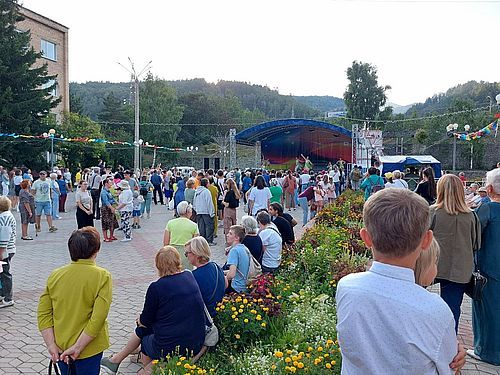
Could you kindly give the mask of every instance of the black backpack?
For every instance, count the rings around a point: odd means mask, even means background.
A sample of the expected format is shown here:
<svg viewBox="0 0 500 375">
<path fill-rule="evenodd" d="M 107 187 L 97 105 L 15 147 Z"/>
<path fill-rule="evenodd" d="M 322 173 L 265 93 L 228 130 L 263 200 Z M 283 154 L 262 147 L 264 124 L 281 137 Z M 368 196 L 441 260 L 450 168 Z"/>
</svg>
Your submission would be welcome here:
<svg viewBox="0 0 500 375">
<path fill-rule="evenodd" d="M 139 192 L 142 196 L 147 196 L 147 195 L 149 191 L 149 188 L 148 190 L 147 185 L 141 185 Z"/>
</svg>

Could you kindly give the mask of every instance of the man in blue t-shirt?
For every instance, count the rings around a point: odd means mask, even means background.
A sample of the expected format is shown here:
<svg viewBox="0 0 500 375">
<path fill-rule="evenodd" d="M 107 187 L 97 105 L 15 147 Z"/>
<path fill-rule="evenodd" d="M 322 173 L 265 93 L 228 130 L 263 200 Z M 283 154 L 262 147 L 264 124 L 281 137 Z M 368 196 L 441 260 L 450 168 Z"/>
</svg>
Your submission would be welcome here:
<svg viewBox="0 0 500 375">
<path fill-rule="evenodd" d="M 227 236 L 227 242 L 231 247 L 228 255 L 227 262 L 229 269 L 226 273 L 226 277 L 228 281 L 229 285 L 226 289 L 226 293 L 233 293 L 231 292 L 242 293 L 247 292 L 247 280 L 250 264 L 250 253 L 247 247 L 241 244 L 245 236 L 245 231 L 243 227 L 239 225 L 232 225 Z"/>
</svg>

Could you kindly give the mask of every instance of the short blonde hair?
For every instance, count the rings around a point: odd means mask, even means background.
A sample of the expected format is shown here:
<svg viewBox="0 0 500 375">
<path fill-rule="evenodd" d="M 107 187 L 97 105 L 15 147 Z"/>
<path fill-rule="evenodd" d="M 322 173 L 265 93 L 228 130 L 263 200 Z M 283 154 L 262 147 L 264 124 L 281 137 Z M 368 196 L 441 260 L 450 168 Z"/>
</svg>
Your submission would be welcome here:
<svg viewBox="0 0 500 375">
<path fill-rule="evenodd" d="M 208 262 L 210 260 L 211 254 L 210 248 L 208 243 L 206 239 L 201 236 L 197 236 L 188 241 L 184 246 L 189 251 L 198 258 L 199 262 L 204 263 Z"/>
<path fill-rule="evenodd" d="M 11 208 L 11 203 L 10 199 L 6 196 L 0 196 L 0 212 L 5 212 L 10 210 Z"/>
<path fill-rule="evenodd" d="M 465 201 L 465 195 L 463 183 L 457 175 L 450 174 L 446 174 L 439 179 L 437 186 L 437 200 L 435 206 L 438 209 L 444 209 L 449 215 L 457 215 L 461 213 L 468 213 L 472 211 L 467 205 Z"/>
<path fill-rule="evenodd" d="M 175 247 L 171 246 L 165 246 L 156 253 L 155 259 L 155 264 L 158 271 L 159 276 L 162 277 L 172 275 L 178 273 L 182 271 L 180 254 Z"/>
<path fill-rule="evenodd" d="M 433 238 L 431 245 L 427 251 L 422 251 L 419 257 L 416 262 L 414 272 L 415 277 L 415 281 L 418 285 L 425 286 L 429 285 L 423 285 L 423 277 L 425 273 L 433 263 L 437 263 L 439 259 L 440 251 L 440 247 L 436 239 Z"/>
<path fill-rule="evenodd" d="M 186 183 L 186 187 L 189 188 L 193 188 L 191 187 L 195 186 L 195 180 L 193 178 L 189 178 Z"/>
<path fill-rule="evenodd" d="M 398 258 L 408 255 L 417 249 L 425 234 L 429 228 L 429 207 L 427 201 L 412 191 L 405 189 L 383 189 L 370 197 L 364 204 L 363 213 L 363 219 L 364 225 L 371 237 L 374 249 L 384 255 Z"/>
</svg>

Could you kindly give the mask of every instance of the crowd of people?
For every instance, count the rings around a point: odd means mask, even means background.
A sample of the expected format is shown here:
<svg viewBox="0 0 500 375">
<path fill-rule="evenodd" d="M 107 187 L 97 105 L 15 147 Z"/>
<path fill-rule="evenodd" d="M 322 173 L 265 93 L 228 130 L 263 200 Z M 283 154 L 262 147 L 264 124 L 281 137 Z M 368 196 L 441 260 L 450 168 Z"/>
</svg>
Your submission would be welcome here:
<svg viewBox="0 0 500 375">
<path fill-rule="evenodd" d="M 500 364 L 500 322 L 498 315 L 500 297 L 498 244 L 500 240 L 500 167 L 487 173 L 485 186 L 466 185 L 460 177 L 447 173 L 436 182 L 432 168 L 424 168 L 415 192 L 410 191 L 399 170 L 381 176 L 379 167 L 373 166 L 364 173 L 356 165 L 347 178 L 344 163 L 338 163 L 319 173 L 313 171 L 219 170 L 193 171 L 186 175 L 177 169 L 165 170 L 160 167 L 136 173 L 120 168 L 115 171 L 105 165 L 77 171 L 74 182 L 63 169 L 38 173 L 38 180 L 22 172 L 16 201 L 9 195 L 0 197 L 1 307 L 13 306 L 10 265 L 16 249 L 16 219 L 12 213 L 16 204 L 21 217 L 22 240 L 33 240 L 28 235 L 28 224 L 35 223 L 36 232 L 40 231 L 43 213 L 51 233 L 58 229 L 52 224 L 65 209 L 66 196 L 75 187 L 76 227 L 68 242 L 71 264 L 52 272 L 38 308 L 39 328 L 52 358 L 65 374 L 69 366 L 76 366 L 78 373 L 98 374 L 100 369 L 115 375 L 121 362 L 130 354 L 140 351 L 146 374 L 151 362 L 178 348 L 189 356 L 201 356 L 206 349 L 205 336 L 212 326 L 216 305 L 226 293 L 245 293 L 253 270 L 274 274 L 280 270 L 282 251 L 295 242 L 294 227 L 298 224 L 291 214 L 298 205 L 303 211 L 303 225 L 347 188 L 364 190 L 365 200 L 361 237 L 373 253 L 374 261 L 369 271 L 344 277 L 337 288 L 338 330 L 345 373 L 395 372 L 403 365 L 413 373 L 439 373 L 462 368 L 466 353 L 456 339 L 463 298 L 475 267 L 488 279 L 481 300 L 473 302 L 474 349 L 468 354 L 494 364 Z M 141 229 L 141 218 L 150 218 L 152 202 L 173 211 L 175 217 L 167 221 L 163 236 L 163 247 L 156 253 L 155 262 L 159 279 L 149 285 L 143 310 L 126 346 L 110 358 L 102 358 L 103 351 L 109 347 L 106 318 L 110 308 L 112 291 L 111 274 L 95 264 L 101 247 L 101 234 L 94 228 L 96 221 L 101 221 L 102 242 L 116 241 L 116 230 L 124 231 L 121 241 L 132 241 L 132 230 Z M 212 261 L 211 247 L 216 244 L 219 224 L 223 227 L 226 262 L 222 267 Z M 389 337 L 387 347 L 382 351 L 371 344 L 381 335 Z M 440 297 L 421 288 L 440 283 Z M 238 221 L 237 209 L 241 206 L 246 214 Z M 365 323 L 372 321 L 372 329 L 367 330 Z M 401 325 L 410 327 L 401 334 Z"/>
</svg>

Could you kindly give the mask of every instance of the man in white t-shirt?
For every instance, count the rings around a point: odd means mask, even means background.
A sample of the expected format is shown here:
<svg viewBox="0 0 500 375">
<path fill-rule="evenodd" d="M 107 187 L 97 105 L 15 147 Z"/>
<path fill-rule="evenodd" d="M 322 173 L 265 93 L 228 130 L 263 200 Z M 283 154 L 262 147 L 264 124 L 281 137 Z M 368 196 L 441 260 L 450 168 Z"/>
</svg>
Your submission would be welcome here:
<svg viewBox="0 0 500 375">
<path fill-rule="evenodd" d="M 311 177 L 309 173 L 303 173 L 298 177 L 300 178 L 301 192 L 303 192 L 309 185 L 310 179 Z"/>
<path fill-rule="evenodd" d="M 282 238 L 279 232 L 274 225 L 271 224 L 271 216 L 265 210 L 258 213 L 256 218 L 259 225 L 259 237 L 261 238 L 264 250 L 262 260 L 262 271 L 265 272 L 274 274 L 279 268 L 281 262 L 282 242 Z"/>
</svg>

